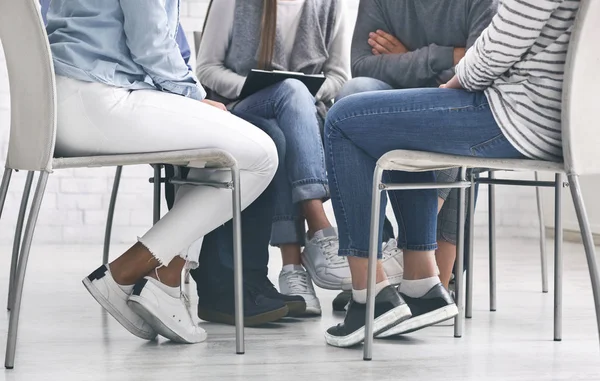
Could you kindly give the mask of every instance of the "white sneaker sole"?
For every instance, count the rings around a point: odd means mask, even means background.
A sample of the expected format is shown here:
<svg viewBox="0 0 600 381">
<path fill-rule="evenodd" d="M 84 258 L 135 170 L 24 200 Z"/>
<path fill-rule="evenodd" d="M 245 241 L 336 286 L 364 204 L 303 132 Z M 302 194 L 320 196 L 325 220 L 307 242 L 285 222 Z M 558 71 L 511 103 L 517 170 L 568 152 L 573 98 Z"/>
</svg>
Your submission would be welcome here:
<svg viewBox="0 0 600 381">
<path fill-rule="evenodd" d="M 403 279 L 403 275 L 391 276 L 388 275 L 387 277 L 390 284 L 395 286 L 400 285 Z"/>
<path fill-rule="evenodd" d="M 196 335 L 192 335 L 180 329 L 180 327 L 176 324 L 169 324 L 171 319 L 161 310 L 156 309 L 154 305 L 146 302 L 145 298 L 136 295 L 131 295 L 127 304 L 150 325 L 158 334 L 174 342 L 185 344 L 194 344 L 202 342 L 206 340 L 207 336 L 206 332 Z"/>
<path fill-rule="evenodd" d="M 127 330 L 134 335 L 142 339 L 149 340 L 154 340 L 158 333 L 149 333 L 142 331 L 129 320 L 111 303 L 105 297 L 95 286 L 86 276 L 82 282 L 85 287 L 91 295 L 102 307 L 105 310 L 123 326 Z"/>
<path fill-rule="evenodd" d="M 434 325 L 451 319 L 458 315 L 458 310 L 457 305 L 453 304 L 448 306 L 435 310 L 420 316 L 409 319 L 390 329 L 375 336 L 378 338 L 383 338 L 403 334 L 409 333 Z"/>
<path fill-rule="evenodd" d="M 307 306 L 304 315 L 310 315 L 321 316 L 322 314 L 322 309 L 319 307 L 313 307 Z"/>
<path fill-rule="evenodd" d="M 309 274 L 314 284 L 321 288 L 329 290 L 352 290 L 351 278 L 348 278 L 348 283 L 344 283 L 344 281 L 336 279 L 335 282 L 333 282 L 320 278 L 317 273 L 316 270 L 309 261 L 306 261 L 304 256 L 302 256 L 302 261 L 305 268 Z"/>
<path fill-rule="evenodd" d="M 374 336 L 376 336 L 380 333 L 388 330 L 408 319 L 412 316 L 408 305 L 404 304 L 391 310 L 380 316 L 374 320 Z M 342 337 L 332 335 L 327 332 L 325 334 L 325 339 L 327 344 L 338 347 L 342 347 L 342 348 L 354 346 L 364 341 L 365 337 L 365 328 L 364 326 L 359 329 L 346 336 Z"/>
</svg>

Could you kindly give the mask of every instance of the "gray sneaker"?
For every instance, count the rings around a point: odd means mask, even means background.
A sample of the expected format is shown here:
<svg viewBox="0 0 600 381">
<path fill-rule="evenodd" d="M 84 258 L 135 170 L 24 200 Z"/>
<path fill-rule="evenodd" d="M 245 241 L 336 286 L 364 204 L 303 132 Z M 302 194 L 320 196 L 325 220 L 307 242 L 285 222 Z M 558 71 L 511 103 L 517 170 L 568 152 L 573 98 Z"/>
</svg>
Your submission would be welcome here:
<svg viewBox="0 0 600 381">
<path fill-rule="evenodd" d="M 333 290 L 350 290 L 352 287 L 351 276 L 349 266 L 346 258 L 338 256 L 339 244 L 336 228 L 329 228 L 316 232 L 312 239 L 308 239 L 302 255 L 303 264 L 315 284 L 321 288 Z"/>
</svg>

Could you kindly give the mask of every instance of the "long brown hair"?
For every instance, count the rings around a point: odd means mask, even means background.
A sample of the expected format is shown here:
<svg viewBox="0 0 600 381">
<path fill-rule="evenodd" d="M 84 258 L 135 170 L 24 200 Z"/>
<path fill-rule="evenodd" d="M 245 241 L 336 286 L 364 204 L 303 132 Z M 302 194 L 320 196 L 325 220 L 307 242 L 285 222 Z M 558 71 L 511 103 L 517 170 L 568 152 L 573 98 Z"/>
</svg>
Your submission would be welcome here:
<svg viewBox="0 0 600 381">
<path fill-rule="evenodd" d="M 258 68 L 264 70 L 272 70 L 272 62 L 274 53 L 277 23 L 277 0 L 263 0 L 263 10 L 261 28 L 261 36 L 259 48 L 258 63 Z"/>
</svg>

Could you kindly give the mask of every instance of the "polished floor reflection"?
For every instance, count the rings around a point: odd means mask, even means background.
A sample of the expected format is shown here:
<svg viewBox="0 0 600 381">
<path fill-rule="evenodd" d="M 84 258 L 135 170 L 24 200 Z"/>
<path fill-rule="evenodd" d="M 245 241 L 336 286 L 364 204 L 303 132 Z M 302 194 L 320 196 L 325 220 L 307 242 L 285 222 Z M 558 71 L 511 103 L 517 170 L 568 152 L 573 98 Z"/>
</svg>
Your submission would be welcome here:
<svg viewBox="0 0 600 381">
<path fill-rule="evenodd" d="M 13 371 L 0 370 L 0 380 L 238 380 L 408 380 L 474 381 L 493 380 L 600 380 L 600 355 L 588 274 L 582 247 L 574 244 L 565 244 L 564 330 L 562 343 L 552 341 L 553 293 L 542 294 L 537 241 L 505 240 L 498 242 L 498 312 L 488 312 L 487 253 L 485 240 L 477 243 L 476 257 L 474 317 L 466 322 L 464 338 L 455 340 L 451 327 L 435 327 L 394 340 L 376 341 L 373 362 L 362 362 L 362 347 L 344 350 L 325 346 L 322 332 L 343 317 L 331 312 L 331 303 L 335 292 L 318 290 L 324 310 L 322 318 L 286 320 L 266 328 L 246 330 L 247 353 L 243 356 L 234 355 L 234 331 L 232 327 L 204 324 L 209 336 L 208 342 L 192 346 L 174 345 L 164 341 L 145 343 L 132 336 L 101 311 L 80 283 L 81 278 L 96 267 L 101 257 L 101 247 L 45 246 L 34 247 L 26 283 L 16 363 Z M 10 247 L 1 247 L 0 266 L 0 305 L 5 306 Z M 2 349 L 6 338 L 8 313 L 1 313 L 0 317 Z M 275 252 L 272 256 L 271 277 L 276 279 L 280 262 Z M 190 295 L 195 296 L 195 287 L 191 284 Z"/>
</svg>

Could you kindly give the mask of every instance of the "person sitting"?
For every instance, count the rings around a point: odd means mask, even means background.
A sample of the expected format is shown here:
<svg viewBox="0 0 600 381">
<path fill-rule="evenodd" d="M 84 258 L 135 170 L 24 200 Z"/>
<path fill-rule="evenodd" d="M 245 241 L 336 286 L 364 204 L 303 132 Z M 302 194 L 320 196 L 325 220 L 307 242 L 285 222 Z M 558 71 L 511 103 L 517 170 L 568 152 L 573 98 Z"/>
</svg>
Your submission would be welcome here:
<svg viewBox="0 0 600 381">
<path fill-rule="evenodd" d="M 275 177 L 271 201 L 273 209 L 252 209 L 255 213 L 267 215 L 273 220 L 265 227 L 255 223 L 242 229 L 256 232 L 256 242 L 247 245 L 256 248 L 254 252 L 245 251 L 245 262 L 253 262 L 259 269 L 247 278 L 247 292 L 259 294 L 263 303 L 275 307 L 269 300 L 283 300 L 292 316 L 321 314 L 321 306 L 313 285 L 336 290 L 351 288 L 349 267 L 346 259 L 337 256 L 338 242 L 337 233 L 325 213 L 323 203 L 329 196 L 329 184 L 326 173 L 324 151 L 319 122 L 342 86 L 348 80 L 350 70 L 349 55 L 350 41 L 343 2 L 338 0 L 220 0 L 211 3 L 198 55 L 197 66 L 198 79 L 212 92 L 213 99 L 223 100 L 233 112 L 241 112 L 274 121 L 285 140 L 285 159 Z M 240 94 L 248 75 L 252 69 L 295 71 L 307 74 L 324 74 L 326 80 L 315 97 L 301 81 L 288 79 L 241 99 Z M 202 319 L 225 323 L 231 322 L 232 310 L 227 310 L 219 300 L 234 298 L 231 290 L 224 289 L 216 282 L 210 282 L 201 269 L 192 273 L 199 285 L 199 314 Z M 283 265 L 279 278 L 279 293 L 267 278 L 268 244 L 263 229 L 269 234 L 270 244 L 281 249 Z M 201 255 L 223 255 L 227 257 L 229 253 L 207 253 L 207 245 Z M 265 220 L 260 216 L 253 216 L 260 220 Z"/>
<path fill-rule="evenodd" d="M 332 200 L 338 226 L 341 256 L 347 256 L 352 274 L 353 295 L 343 323 L 329 329 L 324 336 L 328 344 L 342 347 L 358 344 L 364 339 L 369 231 L 364 222 L 370 219 L 373 175 L 377 160 L 388 152 L 400 149 L 485 158 L 528 159 L 562 161 L 561 102 L 565 62 L 574 21 L 580 5 L 580 0 L 504 0 L 492 21 L 454 69 L 457 74 L 440 88 L 403 89 L 351 95 L 336 103 L 326 118 L 326 152 L 328 176 L 336 182 L 331 182 Z M 436 190 L 406 190 L 387 192 L 400 227 L 399 246 L 404 249 L 404 278 L 398 290 L 389 285 L 380 262 L 377 267 L 374 334 L 386 336 L 414 331 L 455 316 L 459 310 L 436 274 L 436 223 L 438 203 Z M 411 173 L 399 171 L 384 172 L 384 181 L 394 183 L 434 183 L 434 172 Z M 386 202 L 383 197 L 382 222 Z"/>
<path fill-rule="evenodd" d="M 224 105 L 204 99 L 206 93 L 186 63 L 177 44 L 179 5 L 178 0 L 103 0 L 52 0 L 47 15 L 47 30 L 56 76 L 57 100 L 57 122 L 56 153 L 63 157 L 126 154 L 198 149 L 221 149 L 233 155 L 240 166 L 242 189 L 242 208 L 248 206 L 265 190 L 275 174 L 278 164 L 277 151 L 272 141 L 264 132 L 225 111 Z M 126 329 L 142 339 L 151 340 L 160 335 L 178 343 L 197 343 L 206 340 L 206 333 L 191 316 L 188 298 L 180 290 L 181 273 L 186 263 L 193 268 L 198 262 L 197 254 L 186 250 L 196 240 L 232 218 L 231 193 L 205 186 L 181 186 L 173 209 L 123 254 L 110 263 L 103 265 L 83 279 L 83 283 L 94 299 Z M 208 181 L 230 181 L 230 171 L 214 169 L 191 169 L 190 176 L 194 179 Z"/>
<path fill-rule="evenodd" d="M 443 0 L 424 1 L 414 0 L 361 0 L 352 45 L 352 69 L 354 78 L 344 85 L 337 98 L 337 102 L 350 95 L 370 91 L 383 91 L 397 89 L 436 87 L 448 81 L 454 74 L 454 67 L 490 23 L 497 10 L 498 0 L 461 0 L 450 2 Z M 458 190 L 438 189 L 440 210 L 438 216 L 436 262 L 438 266 L 440 279 L 445 287 L 449 287 L 456 254 Z M 383 256 L 383 266 L 391 284 L 399 284 L 402 279 L 402 252 L 398 250 L 392 227 L 386 220 Z M 437 182 L 454 182 L 459 174 L 457 169 L 436 172 Z M 343 311 L 352 294 L 346 291 L 334 300 L 334 309 Z"/>
</svg>

